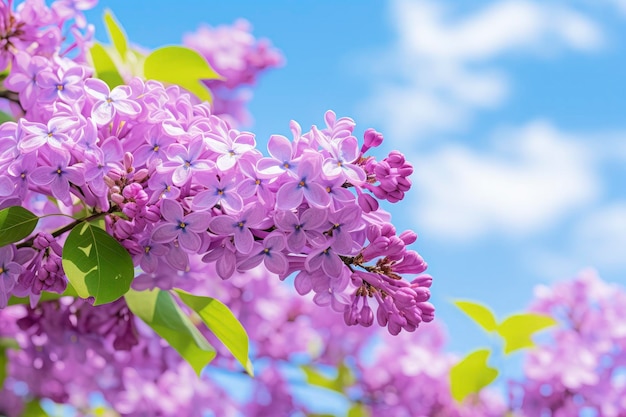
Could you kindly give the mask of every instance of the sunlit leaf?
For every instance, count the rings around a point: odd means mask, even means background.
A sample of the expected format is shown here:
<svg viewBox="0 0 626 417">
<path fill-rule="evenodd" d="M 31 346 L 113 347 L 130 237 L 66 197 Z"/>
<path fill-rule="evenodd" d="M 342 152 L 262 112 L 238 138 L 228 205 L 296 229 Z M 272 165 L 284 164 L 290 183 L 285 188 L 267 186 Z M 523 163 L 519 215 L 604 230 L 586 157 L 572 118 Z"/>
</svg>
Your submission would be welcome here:
<svg viewBox="0 0 626 417">
<path fill-rule="evenodd" d="M 204 368 L 216 355 L 215 350 L 195 326 L 190 319 L 179 307 L 170 293 L 156 289 L 149 291 L 136 291 L 131 289 L 124 297 L 131 311 L 146 323 L 158 334 L 170 344 L 192 367 L 199 376 Z"/>
<path fill-rule="evenodd" d="M 533 334 L 539 331 L 557 324 L 556 320 L 549 316 L 535 313 L 514 314 L 506 319 L 497 327 L 497 333 L 501 335 L 505 342 L 504 350 L 506 354 L 522 348 L 533 347 L 534 343 L 532 339 Z"/>
<path fill-rule="evenodd" d="M 17 242 L 25 238 L 31 234 L 37 225 L 39 218 L 31 212 L 24 208 L 19 206 L 12 206 L 4 209 L 0 210 L 0 247 Z"/>
<path fill-rule="evenodd" d="M 144 64 L 144 74 L 145 78 L 178 85 L 192 93 L 202 100 L 210 101 L 211 97 L 210 92 L 206 86 L 199 81 L 203 79 L 216 79 L 220 76 L 213 70 L 205 59 L 200 54 L 193 50 L 182 46 L 167 46 L 155 50 L 146 57 Z"/>
<path fill-rule="evenodd" d="M 23 411 L 22 415 L 30 417 L 47 417 L 49 416 L 45 410 L 41 406 L 39 399 L 33 399 L 26 404 Z"/>
<path fill-rule="evenodd" d="M 325 375 L 313 367 L 308 365 L 302 365 L 301 368 L 305 373 L 308 384 L 316 386 L 321 387 L 341 393 L 345 392 L 344 391 L 344 387 L 337 378 L 330 378 Z"/>
<path fill-rule="evenodd" d="M 450 371 L 450 384 L 452 397 L 458 402 L 462 402 L 467 396 L 478 393 L 485 387 L 495 380 L 498 375 L 498 370 L 487 365 L 487 361 L 490 354 L 489 349 L 481 349 L 471 353 L 452 367 Z"/>
<path fill-rule="evenodd" d="M 475 322 L 484 329 L 489 332 L 496 330 L 497 324 L 495 316 L 489 308 L 479 303 L 469 301 L 457 300 L 453 303 Z"/>
<path fill-rule="evenodd" d="M 211 331 L 217 337 L 239 362 L 250 376 L 254 375 L 252 363 L 249 358 L 249 338 L 244 328 L 228 307 L 219 301 L 213 298 L 193 295 L 181 290 L 175 290 L 182 302 L 196 312 Z"/>
<path fill-rule="evenodd" d="M 347 417 L 370 417 L 371 415 L 369 409 L 364 404 L 360 403 L 356 403 L 348 410 L 347 415 Z"/>
<path fill-rule="evenodd" d="M 113 14 L 110 10 L 106 10 L 104 16 L 104 22 L 111 41 L 121 58 L 125 62 L 128 49 L 128 44 L 126 35 L 123 29 L 119 23 L 118 23 Z"/>
<path fill-rule="evenodd" d="M 95 300 L 94 305 L 105 304 L 116 300 L 127 292 L 134 277 L 134 268 L 132 259 L 126 249 L 119 244 L 119 242 L 102 229 L 89 223 L 82 223 L 72 229 L 63 247 L 62 260 L 63 267 L 67 277 L 79 296 L 83 298 L 93 296 Z"/>
<path fill-rule="evenodd" d="M 356 380 L 355 376 L 353 372 L 344 362 L 339 364 L 338 369 L 337 381 L 342 387 L 346 387 L 350 386 L 354 384 Z"/>
<path fill-rule="evenodd" d="M 91 57 L 92 59 L 96 77 L 104 81 L 111 89 L 119 85 L 123 85 L 124 81 L 115 63 L 104 46 L 98 43 L 94 43 L 90 50 Z"/>
</svg>

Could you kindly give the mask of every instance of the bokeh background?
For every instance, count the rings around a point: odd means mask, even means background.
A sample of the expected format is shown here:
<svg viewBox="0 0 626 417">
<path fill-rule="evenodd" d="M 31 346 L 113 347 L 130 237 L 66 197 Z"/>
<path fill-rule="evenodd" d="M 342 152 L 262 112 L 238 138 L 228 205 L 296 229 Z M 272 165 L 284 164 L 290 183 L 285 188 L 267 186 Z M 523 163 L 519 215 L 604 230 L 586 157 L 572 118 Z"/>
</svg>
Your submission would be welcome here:
<svg viewBox="0 0 626 417">
<path fill-rule="evenodd" d="M 420 237 L 415 247 L 429 263 L 429 271 L 435 278 L 432 290 L 438 322 L 444 322 L 450 336 L 449 350 L 463 353 L 485 344 L 484 335 L 449 302 L 453 299 L 469 299 L 488 304 L 500 317 L 523 309 L 530 300 L 534 286 L 571 277 L 584 268 L 595 268 L 604 280 L 626 284 L 626 30 L 626 0 L 496 0 L 492 1 L 412 0 L 375 1 L 285 0 L 266 1 L 108 0 L 88 13 L 88 20 L 96 24 L 96 39 L 108 41 L 101 19 L 105 8 L 111 8 L 132 42 L 148 48 L 181 43 L 183 34 L 194 31 L 203 23 L 216 26 L 244 18 L 252 24 L 254 36 L 268 38 L 286 56 L 286 65 L 261 77 L 249 107 L 255 121 L 245 128 L 254 131 L 261 144 L 273 133 L 289 135 L 289 121 L 294 118 L 306 129 L 314 124 L 323 125 L 323 113 L 329 109 L 356 120 L 359 133 L 371 126 L 384 133 L 386 140 L 379 154 L 399 148 L 415 166 L 414 187 L 404 202 L 388 206 L 399 229 L 413 228 Z"/>
</svg>

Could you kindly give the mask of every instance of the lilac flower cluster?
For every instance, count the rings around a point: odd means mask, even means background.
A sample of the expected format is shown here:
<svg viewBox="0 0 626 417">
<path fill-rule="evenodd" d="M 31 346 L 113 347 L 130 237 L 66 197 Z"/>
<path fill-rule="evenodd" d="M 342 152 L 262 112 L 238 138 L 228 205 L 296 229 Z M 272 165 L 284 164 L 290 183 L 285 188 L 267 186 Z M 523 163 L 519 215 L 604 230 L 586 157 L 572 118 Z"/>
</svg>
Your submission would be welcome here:
<svg viewBox="0 0 626 417">
<path fill-rule="evenodd" d="M 283 65 L 284 59 L 281 53 L 271 45 L 270 41 L 266 39 L 255 39 L 251 32 L 252 28 L 250 23 L 244 19 L 239 19 L 232 25 L 224 25 L 213 27 L 206 25 L 201 26 L 195 32 L 184 35 L 183 44 L 201 53 L 211 65 L 224 79 L 207 80 L 203 81 L 211 90 L 213 94 L 213 114 L 217 115 L 226 120 L 233 126 L 250 124 L 251 117 L 246 108 L 252 97 L 252 91 L 247 87 L 255 84 L 260 73 Z"/>
<path fill-rule="evenodd" d="M 25 398 L 44 398 L 74 407 L 78 415 L 94 415 L 89 397 L 98 392 L 122 416 L 174 416 L 179 414 L 202 417 L 209 408 L 219 415 L 234 416 L 236 410 L 219 385 L 199 379 L 188 365 L 148 327 L 133 318 L 123 300 L 96 307 L 84 301 L 63 298 L 57 301 L 42 302 L 34 308 L 15 306 L 0 311 L 0 337 L 13 337 L 19 342 L 20 349 L 9 351 L 8 377 L 0 394 L 0 414 L 15 417 L 22 415 Z"/>
<path fill-rule="evenodd" d="M 624 372 L 626 364 L 626 292 L 619 286 L 606 283 L 599 278 L 594 271 L 589 270 L 581 273 L 576 279 L 556 284 L 552 288 L 541 286 L 536 289 L 531 309 L 537 312 L 550 314 L 561 321 L 561 325 L 552 332 L 548 342 L 529 352 L 524 365 L 525 380 L 511 383 L 512 403 L 523 416 L 545 415 L 554 417 L 587 414 L 592 415 L 616 417 L 626 415 L 626 376 Z"/>
<path fill-rule="evenodd" d="M 314 291 L 314 301 L 343 313 L 346 323 L 370 326 L 375 318 L 393 334 L 415 330 L 421 322 L 433 320 L 433 306 L 428 302 L 431 277 L 423 275 L 407 283 L 400 276 L 423 273 L 427 265 L 417 253 L 406 248 L 417 239 L 413 232 L 396 233 L 387 213 L 378 208 L 377 198 L 398 202 L 410 186 L 411 165 L 396 151 L 380 162 L 365 153 L 382 142 L 382 134 L 367 129 L 360 149 L 351 118 L 337 118 L 331 110 L 325 114 L 325 126 L 304 132 L 296 122 L 291 122 L 292 140 L 278 134 L 269 138 L 267 158 L 257 150 L 254 134 L 232 128 L 224 119 L 214 114 L 207 103 L 200 103 L 179 88 L 137 78 L 112 89 L 92 75 L 92 68 L 60 55 L 34 55 L 29 52 L 14 51 L 13 64 L 3 86 L 17 95 L 24 114 L 17 122 L 5 122 L 0 129 L 0 208 L 19 204 L 41 215 L 86 211 L 90 219 L 104 218 L 107 231 L 127 249 L 142 272 L 135 285 L 166 288 L 181 286 L 181 274 L 190 268 L 190 259 L 197 256 L 205 263 L 217 263 L 217 275 L 223 279 L 261 264 L 282 279 L 296 273 L 296 289 L 302 294 Z M 4 307 L 10 295 L 29 296 L 33 306 L 43 290 L 61 293 L 67 284 L 59 257 L 65 234 L 72 226 L 61 218 L 19 245 L 6 247 L 0 255 L 7 268 L 1 269 L 0 307 Z M 51 196 L 58 204 L 41 203 Z M 252 76 L 239 74 L 241 80 Z M 82 3 L 72 3 L 78 10 Z"/>
<path fill-rule="evenodd" d="M 84 49 L 80 47 L 93 36 L 93 27 L 88 26 L 81 12 L 96 5 L 96 0 L 64 0 L 56 1 L 53 6 L 49 8 L 41 1 L 26 1 L 13 10 L 13 0 L 5 0 L 0 3 L 0 69 L 4 71 L 11 62 L 18 51 L 28 51 L 31 56 L 51 56 L 55 54 L 65 55 L 74 50 L 80 50 L 76 59 L 84 61 Z M 60 47 L 66 38 L 71 37 L 75 38 L 73 42 L 64 45 L 64 49 L 60 52 Z"/>
</svg>

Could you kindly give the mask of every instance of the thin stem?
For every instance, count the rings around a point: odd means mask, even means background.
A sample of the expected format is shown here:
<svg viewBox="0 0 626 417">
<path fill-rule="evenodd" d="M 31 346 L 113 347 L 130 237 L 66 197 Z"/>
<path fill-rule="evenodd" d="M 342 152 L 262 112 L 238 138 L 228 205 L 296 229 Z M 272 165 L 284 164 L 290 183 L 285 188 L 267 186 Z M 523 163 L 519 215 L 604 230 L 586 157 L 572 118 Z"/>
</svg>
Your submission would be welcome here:
<svg viewBox="0 0 626 417">
<path fill-rule="evenodd" d="M 74 221 L 54 231 L 51 235 L 55 238 L 69 231 L 78 225 L 84 222 L 90 222 L 106 215 L 110 212 L 99 212 L 91 215 Z M 26 241 L 22 243 L 17 245 L 17 248 L 26 247 L 32 247 L 35 239 L 36 235 Z"/>
</svg>

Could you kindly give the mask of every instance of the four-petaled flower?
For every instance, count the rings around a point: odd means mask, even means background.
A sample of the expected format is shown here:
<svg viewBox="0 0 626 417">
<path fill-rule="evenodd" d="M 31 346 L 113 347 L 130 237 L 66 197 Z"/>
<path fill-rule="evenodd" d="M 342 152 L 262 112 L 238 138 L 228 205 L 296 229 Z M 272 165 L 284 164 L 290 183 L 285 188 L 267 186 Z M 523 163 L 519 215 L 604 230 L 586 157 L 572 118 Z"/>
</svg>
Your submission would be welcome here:
<svg viewBox="0 0 626 417">
<path fill-rule="evenodd" d="M 200 249 L 202 241 L 200 234 L 206 232 L 211 218 L 204 213 L 191 213 L 184 215 L 183 209 L 179 203 L 173 200 L 167 199 L 161 200 L 161 215 L 165 221 L 157 225 L 152 233 L 152 240 L 157 243 L 169 243 L 177 240 L 180 247 L 190 253 L 195 253 Z"/>
<path fill-rule="evenodd" d="M 289 263 L 286 256 L 282 252 L 285 246 L 284 237 L 281 233 L 273 232 L 268 235 L 260 242 L 254 242 L 253 248 L 251 254 L 245 258 L 237 265 L 238 269 L 243 270 L 251 269 L 263 262 L 265 267 L 270 271 L 282 277 L 288 272 L 289 267 Z"/>
<path fill-rule="evenodd" d="M 265 215 L 265 211 L 261 205 L 251 205 L 237 216 L 223 215 L 212 218 L 209 224 L 209 229 L 216 234 L 234 237 L 234 244 L 237 251 L 243 254 L 248 254 L 252 249 L 254 241 L 254 237 L 250 229 L 260 226 L 264 219 Z"/>
<path fill-rule="evenodd" d="M 110 90 L 106 83 L 100 79 L 90 78 L 85 81 L 85 92 L 97 100 L 93 105 L 91 113 L 92 119 L 100 126 L 104 125 L 110 122 L 118 112 L 127 116 L 135 116 L 141 112 L 141 106 L 135 101 L 129 98 L 131 95 L 131 90 L 129 86 L 118 86 Z"/>
<path fill-rule="evenodd" d="M 48 155 L 49 165 L 45 166 L 41 166 L 33 170 L 31 177 L 31 181 L 35 184 L 41 186 L 49 186 L 51 192 L 54 197 L 68 205 L 71 205 L 70 190 L 70 183 L 79 186 L 84 185 L 84 168 L 81 162 L 70 166 L 70 154 L 51 152 Z"/>
<path fill-rule="evenodd" d="M 298 166 L 296 179 L 285 182 L 278 190 L 276 198 L 276 205 L 279 210 L 290 210 L 299 206 L 304 199 L 313 206 L 320 208 L 328 207 L 330 203 L 330 197 L 324 187 L 315 181 L 319 175 L 320 162 L 316 154 L 312 154 L 302 160 Z"/>
</svg>

